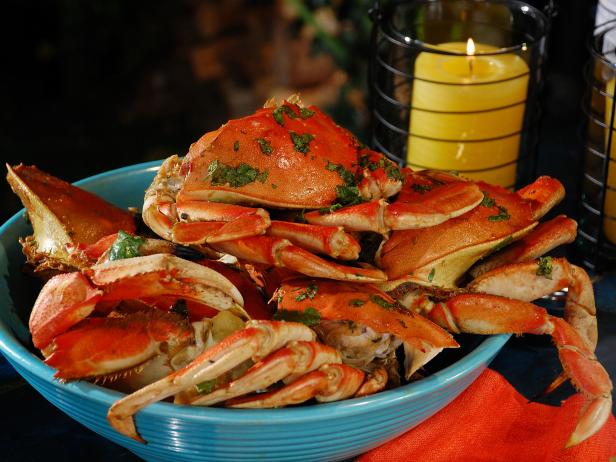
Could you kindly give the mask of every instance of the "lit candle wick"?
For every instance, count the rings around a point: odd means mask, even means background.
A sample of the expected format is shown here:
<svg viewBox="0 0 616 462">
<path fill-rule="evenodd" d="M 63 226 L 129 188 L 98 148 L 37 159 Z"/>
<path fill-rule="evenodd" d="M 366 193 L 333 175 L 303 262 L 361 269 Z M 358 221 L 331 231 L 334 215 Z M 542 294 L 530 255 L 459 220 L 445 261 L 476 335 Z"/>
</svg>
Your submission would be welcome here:
<svg viewBox="0 0 616 462">
<path fill-rule="evenodd" d="M 474 42 L 472 38 L 468 38 L 466 46 L 466 52 L 468 56 L 467 61 L 468 59 L 469 72 L 472 76 L 473 72 L 473 64 L 474 60 L 473 56 L 475 53 L 475 46 Z"/>
</svg>

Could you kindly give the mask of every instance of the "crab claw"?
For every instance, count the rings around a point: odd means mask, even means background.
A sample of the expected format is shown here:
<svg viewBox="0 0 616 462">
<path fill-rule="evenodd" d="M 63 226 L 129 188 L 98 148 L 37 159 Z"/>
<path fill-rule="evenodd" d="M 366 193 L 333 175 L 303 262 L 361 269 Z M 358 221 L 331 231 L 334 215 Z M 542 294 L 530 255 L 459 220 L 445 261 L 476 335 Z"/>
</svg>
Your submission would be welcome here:
<svg viewBox="0 0 616 462">
<path fill-rule="evenodd" d="M 231 254 L 239 258 L 253 262 L 287 268 L 309 276 L 358 282 L 374 282 L 386 280 L 386 275 L 381 271 L 375 268 L 369 268 L 355 267 L 338 264 L 324 259 L 307 251 L 288 240 L 267 236 L 255 236 L 255 237 L 219 243 L 212 246 L 217 250 Z"/>
<path fill-rule="evenodd" d="M 299 404 L 313 398 L 320 402 L 330 402 L 345 399 L 354 395 L 360 388 L 364 380 L 365 374 L 357 368 L 343 364 L 325 364 L 318 369 L 303 376 L 291 383 L 275 391 L 234 399 L 226 403 L 227 407 L 244 408 L 268 408 Z"/>
<path fill-rule="evenodd" d="M 205 381 L 214 379 L 238 366 L 247 360 L 259 361 L 272 352 L 277 350 L 293 340 L 314 341 L 316 337 L 314 332 L 304 324 L 270 321 L 249 321 L 244 329 L 236 332 L 200 355 L 187 366 L 115 402 L 110 409 L 107 416 L 111 426 L 121 433 L 141 442 L 145 442 L 138 434 L 132 416 L 140 409 L 152 403 L 163 399 Z"/>
<path fill-rule="evenodd" d="M 530 303 L 487 294 L 466 294 L 456 295 L 446 301 L 434 302 L 419 292 L 407 299 L 413 309 L 424 312 L 429 319 L 453 332 L 475 333 L 488 335 L 503 333 L 550 335 L 558 349 L 559 357 L 565 373 L 577 389 L 583 394 L 587 401 L 581 412 L 578 422 L 568 442 L 567 447 L 577 444 L 590 437 L 600 429 L 606 421 L 611 411 L 612 401 L 611 395 L 612 383 L 607 373 L 595 356 L 592 349 L 571 325 L 559 318 L 549 315 L 546 310 Z"/>
</svg>

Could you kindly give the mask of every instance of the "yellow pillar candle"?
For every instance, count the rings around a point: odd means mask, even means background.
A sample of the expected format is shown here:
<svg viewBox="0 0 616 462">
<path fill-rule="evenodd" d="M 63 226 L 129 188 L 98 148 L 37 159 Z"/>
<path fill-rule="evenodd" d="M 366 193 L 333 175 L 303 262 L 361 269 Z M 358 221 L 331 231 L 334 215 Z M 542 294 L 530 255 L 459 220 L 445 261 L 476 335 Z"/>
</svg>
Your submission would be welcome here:
<svg viewBox="0 0 616 462">
<path fill-rule="evenodd" d="M 454 42 L 435 45 L 436 49 L 468 54 L 461 56 L 424 52 L 418 55 L 415 64 L 409 136 L 407 150 L 407 163 L 414 168 L 425 168 L 461 171 L 466 176 L 509 187 L 515 183 L 516 167 L 528 88 L 529 68 L 523 58 L 511 53 L 488 55 L 480 54 L 497 51 L 498 47 L 482 44 L 473 44 L 470 38 L 468 42 Z M 468 173 L 464 171 L 486 169 L 482 172 Z"/>
<path fill-rule="evenodd" d="M 610 150 L 610 160 L 608 163 L 608 173 L 606 194 L 605 199 L 604 214 L 608 215 L 604 220 L 603 227 L 606 239 L 616 245 L 616 129 L 612 124 L 612 140 Z M 605 98 L 606 112 L 606 126 L 610 125 L 613 100 L 616 80 L 612 79 L 607 84 L 606 93 L 610 96 Z M 607 149 L 608 136 L 610 134 L 606 132 L 606 136 L 605 140 Z"/>
</svg>

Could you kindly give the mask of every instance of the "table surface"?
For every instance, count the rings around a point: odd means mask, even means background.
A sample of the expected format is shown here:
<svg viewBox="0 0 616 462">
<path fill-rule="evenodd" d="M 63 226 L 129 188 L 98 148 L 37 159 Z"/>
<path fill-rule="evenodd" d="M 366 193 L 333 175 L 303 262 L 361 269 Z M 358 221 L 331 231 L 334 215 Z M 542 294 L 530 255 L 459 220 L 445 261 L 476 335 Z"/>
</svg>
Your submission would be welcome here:
<svg viewBox="0 0 616 462">
<path fill-rule="evenodd" d="M 7 462 L 43 460 L 82 461 L 94 462 L 114 460 L 125 461 L 137 461 L 142 460 L 125 449 L 103 438 L 71 419 L 45 400 L 8 365 L 0 354 L 0 406 L 3 416 L 0 420 L 0 459 Z M 575 390 L 567 383 L 547 397 L 537 398 L 541 392 L 561 370 L 556 351 L 548 336 L 525 336 L 511 338 L 490 366 L 504 376 L 527 398 L 554 405 L 572 394 Z M 597 355 L 612 377 L 616 377 L 616 274 L 598 279 L 595 284 L 599 323 L 599 339 Z"/>
</svg>

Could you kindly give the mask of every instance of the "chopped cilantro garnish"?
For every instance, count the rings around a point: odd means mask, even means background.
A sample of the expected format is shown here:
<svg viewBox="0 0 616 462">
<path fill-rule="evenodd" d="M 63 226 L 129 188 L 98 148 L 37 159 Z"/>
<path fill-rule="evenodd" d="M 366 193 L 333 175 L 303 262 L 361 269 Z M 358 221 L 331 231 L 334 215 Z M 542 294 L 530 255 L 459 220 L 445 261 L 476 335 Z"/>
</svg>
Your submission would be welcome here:
<svg viewBox="0 0 616 462">
<path fill-rule="evenodd" d="M 491 221 L 505 221 L 510 219 L 510 215 L 508 213 L 507 209 L 502 206 L 498 205 L 496 206 L 499 210 L 499 214 L 495 215 L 488 216 L 488 220 Z"/>
<path fill-rule="evenodd" d="M 271 155 L 272 151 L 273 153 L 273 147 L 272 149 L 271 143 L 263 138 L 257 138 L 256 141 L 258 142 L 261 152 L 266 155 Z"/>
<path fill-rule="evenodd" d="M 273 110 L 273 117 L 279 125 L 284 126 L 284 119 L 283 117 L 285 113 L 289 118 L 294 119 L 298 117 L 289 106 L 283 105 Z"/>
<path fill-rule="evenodd" d="M 413 183 L 412 188 L 415 192 L 421 193 L 419 194 L 424 194 L 424 193 L 432 190 L 432 186 L 428 185 L 414 184 Z"/>
<path fill-rule="evenodd" d="M 494 246 L 491 250 L 492 252 L 496 252 L 500 250 L 501 250 L 508 245 L 513 241 L 513 236 L 509 236 Z"/>
<path fill-rule="evenodd" d="M 356 186 L 356 180 L 354 174 L 350 170 L 346 169 L 343 165 L 339 164 L 335 164 L 329 161 L 327 161 L 326 169 L 330 171 L 334 171 L 338 173 L 341 178 L 344 182 L 346 186 Z"/>
<path fill-rule="evenodd" d="M 232 187 L 238 188 L 257 181 L 264 184 L 269 174 L 269 170 L 261 171 L 245 163 L 241 163 L 236 167 L 232 167 L 224 164 L 217 160 L 213 160 L 208 167 L 208 174 L 211 178 L 211 185 L 218 186 L 228 184 Z"/>
<path fill-rule="evenodd" d="M 310 284 L 312 285 L 307 286 L 306 291 L 296 296 L 295 300 L 299 302 L 304 300 L 308 298 L 309 299 L 314 299 L 318 290 L 318 287 L 314 284 Z"/>
<path fill-rule="evenodd" d="M 431 282 L 432 282 L 435 276 L 435 272 L 436 272 L 435 268 L 432 268 L 428 276 L 428 281 Z"/>
<path fill-rule="evenodd" d="M 216 385 L 216 379 L 212 379 L 200 383 L 196 385 L 195 386 L 196 391 L 201 394 L 207 394 L 211 393 L 214 389 Z"/>
<path fill-rule="evenodd" d="M 358 186 L 337 185 L 336 188 L 336 193 L 337 203 L 338 203 L 344 206 L 355 205 L 364 202 L 360 194 Z"/>
<path fill-rule="evenodd" d="M 233 145 L 233 149 L 235 153 L 236 152 L 239 150 L 240 143 L 239 145 L 239 140 L 236 140 Z"/>
<path fill-rule="evenodd" d="M 386 300 L 382 297 L 378 295 L 370 295 L 369 299 L 374 303 L 380 306 L 385 309 L 389 310 L 397 308 L 395 303 L 391 303 Z"/>
<path fill-rule="evenodd" d="M 313 307 L 307 307 L 303 312 L 299 311 L 291 310 L 280 309 L 274 314 L 273 319 L 278 320 L 282 320 L 292 322 L 299 322 L 311 327 L 319 324 L 320 320 L 320 313 Z"/>
<path fill-rule="evenodd" d="M 357 307 L 363 306 L 366 302 L 364 300 L 358 299 L 353 299 L 348 302 L 348 303 L 350 306 Z"/>
<path fill-rule="evenodd" d="M 359 157 L 359 165 L 363 168 L 367 168 L 371 171 L 375 171 L 380 168 L 384 169 L 388 177 L 388 178 L 396 180 L 403 180 L 403 176 L 400 170 L 397 165 L 393 162 L 389 160 L 384 157 L 380 157 L 378 161 L 374 161 L 370 160 L 371 154 L 366 154 Z"/>
<path fill-rule="evenodd" d="M 553 272 L 552 257 L 548 256 L 538 258 L 538 267 L 536 273 L 539 276 L 543 276 L 548 279 L 552 279 L 552 270 Z"/>
<path fill-rule="evenodd" d="M 305 155 L 309 152 L 309 145 L 311 141 L 315 138 L 314 135 L 307 133 L 300 135 L 293 131 L 290 131 L 290 136 L 293 143 L 296 151 Z"/>
<path fill-rule="evenodd" d="M 301 109 L 300 107 L 300 117 L 305 120 L 306 119 L 311 117 L 314 115 L 314 111 L 310 110 L 307 108 L 302 107 Z"/>
<path fill-rule="evenodd" d="M 271 185 L 272 189 L 277 189 L 278 186 L 276 184 L 272 183 Z"/>
<path fill-rule="evenodd" d="M 139 237 L 133 236 L 121 230 L 120 230 L 117 235 L 116 239 L 112 245 L 109 252 L 109 259 L 110 261 L 136 257 L 140 256 L 139 248 L 144 243 L 144 239 Z"/>
<path fill-rule="evenodd" d="M 483 198 L 481 203 L 480 204 L 481 206 L 488 207 L 492 207 L 496 205 L 495 200 L 489 196 L 487 192 L 483 191 Z"/>
</svg>

